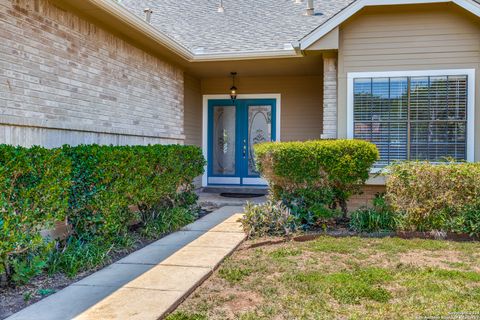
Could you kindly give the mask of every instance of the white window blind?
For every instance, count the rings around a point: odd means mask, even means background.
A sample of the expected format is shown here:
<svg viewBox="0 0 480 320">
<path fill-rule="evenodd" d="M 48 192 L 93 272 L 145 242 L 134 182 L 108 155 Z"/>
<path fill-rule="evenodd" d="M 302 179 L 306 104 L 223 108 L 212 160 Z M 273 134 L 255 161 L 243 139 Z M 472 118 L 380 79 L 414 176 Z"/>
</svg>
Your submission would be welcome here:
<svg viewBox="0 0 480 320">
<path fill-rule="evenodd" d="M 383 167 L 396 161 L 407 160 L 419 160 L 442 161 L 446 159 L 466 160 L 467 126 L 467 108 L 468 76 L 464 75 L 450 76 L 437 76 L 374 78 L 358 78 L 353 80 L 354 99 L 353 104 L 354 138 L 367 140 L 377 145 L 380 153 L 380 159 L 377 163 L 376 167 Z"/>
</svg>

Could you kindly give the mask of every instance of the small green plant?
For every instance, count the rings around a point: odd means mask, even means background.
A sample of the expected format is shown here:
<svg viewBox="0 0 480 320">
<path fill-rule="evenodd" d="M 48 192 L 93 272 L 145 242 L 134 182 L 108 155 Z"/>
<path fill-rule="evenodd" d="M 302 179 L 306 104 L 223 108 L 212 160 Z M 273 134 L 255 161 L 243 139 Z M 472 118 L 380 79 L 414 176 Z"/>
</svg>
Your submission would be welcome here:
<svg viewBox="0 0 480 320">
<path fill-rule="evenodd" d="M 296 229 L 295 219 L 291 214 L 290 210 L 280 202 L 276 203 L 270 200 L 262 204 L 256 205 L 248 202 L 244 209 L 244 216 L 241 220 L 241 222 L 245 231 L 249 237 L 259 237 L 267 235 L 276 235 L 280 236 L 287 235 Z"/>
<path fill-rule="evenodd" d="M 188 224 L 192 222 L 196 219 L 196 210 L 188 208 L 180 207 L 173 207 L 175 208 L 166 209 L 158 208 L 154 216 L 146 220 L 145 224 L 141 231 L 141 232 L 145 237 L 154 239 L 161 235 L 166 233 L 175 231 Z"/>
<path fill-rule="evenodd" d="M 280 259 L 293 256 L 297 256 L 301 254 L 303 252 L 299 249 L 295 248 L 280 248 L 270 253 L 270 256 L 275 259 Z"/>
<path fill-rule="evenodd" d="M 18 258 L 13 260 L 11 264 L 13 269 L 12 281 L 17 285 L 21 285 L 26 284 L 34 277 L 42 273 L 47 265 L 47 263 L 44 257 L 40 255 L 34 255 L 36 256 L 25 258 Z"/>
<path fill-rule="evenodd" d="M 30 302 L 33 297 L 34 293 L 33 291 L 28 291 L 23 294 L 23 299 L 25 303 L 26 303 Z"/>
<path fill-rule="evenodd" d="M 82 271 L 106 264 L 109 260 L 109 254 L 114 248 L 116 244 L 105 241 L 101 238 L 89 239 L 88 241 L 70 237 L 67 242 L 64 248 L 60 248 L 51 255 L 49 262 L 49 273 L 51 274 L 59 272 L 64 272 L 68 277 L 73 277 Z"/>
<path fill-rule="evenodd" d="M 396 231 L 396 216 L 384 199 L 383 195 L 377 195 L 373 201 L 373 207 L 360 209 L 351 214 L 350 225 L 351 229 L 357 232 L 371 232 L 392 231 Z"/>
<path fill-rule="evenodd" d="M 448 229 L 453 232 L 469 234 L 471 236 L 480 237 L 480 204 L 476 203 L 463 208 L 458 215 L 452 217 L 447 224 L 448 224 Z"/>
<path fill-rule="evenodd" d="M 56 291 L 57 290 L 48 288 L 46 289 L 40 289 L 36 292 L 41 296 L 44 297 L 52 294 L 56 292 Z"/>
<path fill-rule="evenodd" d="M 219 276 L 224 279 L 231 283 L 236 283 L 241 281 L 252 273 L 252 270 L 248 268 L 244 268 L 232 267 L 227 266 L 222 268 L 219 271 Z"/>
</svg>

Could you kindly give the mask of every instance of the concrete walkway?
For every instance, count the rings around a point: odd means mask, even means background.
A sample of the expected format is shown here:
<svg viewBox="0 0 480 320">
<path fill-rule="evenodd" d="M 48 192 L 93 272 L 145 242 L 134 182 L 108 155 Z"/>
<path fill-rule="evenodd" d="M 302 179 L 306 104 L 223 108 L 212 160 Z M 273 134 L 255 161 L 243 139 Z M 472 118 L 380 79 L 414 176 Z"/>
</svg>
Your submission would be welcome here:
<svg viewBox="0 0 480 320">
<path fill-rule="evenodd" d="M 183 299 L 208 277 L 217 266 L 246 238 L 238 221 L 244 208 L 231 206 L 222 208 L 187 226 L 180 231 L 167 236 L 70 286 L 11 316 L 9 320 L 27 320 L 104 319 L 157 319 L 174 310 Z"/>
</svg>

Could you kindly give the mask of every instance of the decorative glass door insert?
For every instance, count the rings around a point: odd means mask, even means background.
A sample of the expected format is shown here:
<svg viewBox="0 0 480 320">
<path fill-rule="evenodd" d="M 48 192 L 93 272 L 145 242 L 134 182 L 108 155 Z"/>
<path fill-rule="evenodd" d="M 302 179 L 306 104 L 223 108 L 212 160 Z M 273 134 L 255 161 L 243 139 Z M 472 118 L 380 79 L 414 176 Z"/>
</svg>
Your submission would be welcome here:
<svg viewBox="0 0 480 320">
<path fill-rule="evenodd" d="M 228 107 L 218 107 L 214 108 L 213 139 L 214 141 L 213 146 L 214 150 L 213 157 L 213 173 L 216 175 L 235 175 L 236 167 L 236 163 L 235 159 L 236 153 L 235 147 L 236 137 L 236 120 L 235 107 L 230 106 Z"/>
<path fill-rule="evenodd" d="M 248 168 L 248 176 L 258 176 L 259 174 L 256 168 L 253 145 L 265 142 L 272 141 L 272 105 L 266 105 L 264 106 L 248 106 L 248 131 L 249 145 Z"/>
<path fill-rule="evenodd" d="M 229 100 L 209 100 L 209 117 L 208 134 L 209 140 L 208 151 L 208 184 L 236 185 L 266 185 L 265 181 L 261 179 L 256 168 L 253 145 L 269 141 L 275 141 L 276 137 L 275 127 L 276 105 L 276 99 L 250 99 L 246 100 L 237 100 L 233 102 Z"/>
</svg>

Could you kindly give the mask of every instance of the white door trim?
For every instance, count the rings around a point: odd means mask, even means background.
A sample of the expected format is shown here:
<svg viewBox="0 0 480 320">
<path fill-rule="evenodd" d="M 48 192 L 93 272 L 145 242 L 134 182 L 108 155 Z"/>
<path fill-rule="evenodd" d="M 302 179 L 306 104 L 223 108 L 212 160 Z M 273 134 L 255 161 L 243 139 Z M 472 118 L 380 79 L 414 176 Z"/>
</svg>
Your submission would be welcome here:
<svg viewBox="0 0 480 320">
<path fill-rule="evenodd" d="M 203 95 L 202 118 L 202 146 L 203 154 L 204 158 L 208 161 L 208 101 L 216 99 L 231 99 L 229 95 L 219 94 L 212 95 Z M 236 99 L 276 99 L 276 141 L 280 141 L 281 125 L 281 94 L 239 94 Z M 205 165 L 204 172 L 202 179 L 202 187 L 208 186 L 208 167 L 209 166 Z"/>
</svg>

